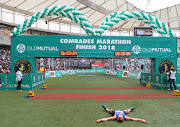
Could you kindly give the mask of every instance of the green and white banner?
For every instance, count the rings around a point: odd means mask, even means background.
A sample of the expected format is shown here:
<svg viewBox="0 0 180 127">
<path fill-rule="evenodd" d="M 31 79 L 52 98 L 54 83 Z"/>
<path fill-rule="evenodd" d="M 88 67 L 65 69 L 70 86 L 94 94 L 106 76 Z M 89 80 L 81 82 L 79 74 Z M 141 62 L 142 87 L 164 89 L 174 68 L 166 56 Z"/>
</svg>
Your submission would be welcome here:
<svg viewBox="0 0 180 127">
<path fill-rule="evenodd" d="M 45 76 L 44 78 L 44 73 L 35 73 L 31 75 L 32 77 L 32 89 L 38 88 L 39 87 L 43 85 L 44 84 Z"/>
<path fill-rule="evenodd" d="M 150 84 L 153 86 L 151 87 L 162 89 L 169 89 L 170 87 L 169 82 L 167 78 L 167 75 L 163 74 L 147 73 L 141 73 L 141 84 L 143 85 Z M 177 89 L 180 89 L 180 74 L 176 74 L 176 80 L 175 82 Z"/>
<path fill-rule="evenodd" d="M 32 74 L 24 74 L 23 77 L 21 85 L 21 90 L 32 90 L 44 84 L 45 76 L 44 78 L 44 73 L 36 73 Z M 15 79 L 16 79 L 16 74 L 0 74 L 2 82 L 2 87 L 0 87 L 0 90 L 16 90 L 17 88 L 18 83 L 17 83 Z"/>
<path fill-rule="evenodd" d="M 176 58 L 177 56 L 177 38 L 173 37 L 133 37 L 111 36 L 98 36 L 94 37 L 90 36 L 26 36 L 22 35 L 24 36 L 18 36 L 12 37 L 12 47 L 11 51 L 12 57 L 63 57 L 60 55 L 60 51 L 77 51 L 77 56 L 75 57 L 84 57 L 107 58 L 117 58 L 117 56 L 115 56 L 115 51 L 128 51 L 132 53 L 127 57 L 134 58 Z"/>
<path fill-rule="evenodd" d="M 177 68 L 177 38 L 175 37 L 134 37 L 112 36 L 26 36 L 13 36 L 11 40 L 11 72 L 14 73 L 18 70 L 17 69 L 23 65 L 23 73 L 35 73 L 36 71 L 35 65 L 36 61 L 35 62 L 35 57 L 64 57 L 85 58 L 155 58 L 155 67 L 153 71 L 156 73 L 161 73 L 167 70 L 164 70 L 165 64 L 167 60 L 173 63 L 175 68 Z M 159 67 L 161 71 L 158 71 L 158 65 L 164 65 Z M 168 69 L 169 67 L 172 65 L 168 65 Z M 65 71 L 61 73 L 66 73 Z"/>
<path fill-rule="evenodd" d="M 18 83 L 17 83 L 15 79 L 16 79 L 16 74 L 7 74 L 7 90 L 16 90 L 17 88 Z M 21 90 L 31 90 L 31 74 L 26 74 L 24 75 L 23 76 L 23 77 L 21 85 Z"/>
</svg>

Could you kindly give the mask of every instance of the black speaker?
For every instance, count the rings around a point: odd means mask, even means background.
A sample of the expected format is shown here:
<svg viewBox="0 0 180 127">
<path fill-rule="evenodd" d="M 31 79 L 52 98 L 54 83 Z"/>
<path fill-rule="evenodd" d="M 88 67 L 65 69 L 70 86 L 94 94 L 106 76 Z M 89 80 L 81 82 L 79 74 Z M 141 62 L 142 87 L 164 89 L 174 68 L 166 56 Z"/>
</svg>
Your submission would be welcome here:
<svg viewBox="0 0 180 127">
<path fill-rule="evenodd" d="M 123 69 L 125 69 L 125 66 L 123 66 Z"/>
<path fill-rule="evenodd" d="M 143 70 L 144 65 L 141 65 L 141 70 Z"/>
</svg>

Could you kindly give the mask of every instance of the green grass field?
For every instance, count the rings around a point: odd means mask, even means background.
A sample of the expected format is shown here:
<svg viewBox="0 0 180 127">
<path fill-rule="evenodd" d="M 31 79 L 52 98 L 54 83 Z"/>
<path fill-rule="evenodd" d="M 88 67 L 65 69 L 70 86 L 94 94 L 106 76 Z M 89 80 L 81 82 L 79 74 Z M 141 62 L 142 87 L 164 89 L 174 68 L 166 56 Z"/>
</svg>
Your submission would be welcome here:
<svg viewBox="0 0 180 127">
<path fill-rule="evenodd" d="M 61 100 L 38 100 L 34 100 L 23 97 L 27 95 L 28 91 L 23 91 L 22 93 L 18 93 L 14 91 L 0 91 L 0 127 L 62 127 L 120 127 L 118 126 L 127 127 L 180 127 L 180 98 L 160 99 L 99 99 L 95 99 Z M 99 73 L 94 77 L 78 77 L 78 75 L 67 75 L 60 78 L 49 78 L 45 81 L 48 87 L 131 87 L 142 86 L 139 84 L 139 80 L 135 79 L 123 78 L 118 78 L 114 76 L 107 75 L 103 75 Z M 45 90 L 37 88 L 35 91 L 35 95 L 38 94 L 123 94 L 166 93 L 172 93 L 165 90 L 156 89 L 134 90 Z M 100 106 L 104 103 L 108 108 L 119 109 L 126 109 L 135 106 L 136 108 L 133 112 L 129 113 L 128 116 L 146 119 L 147 123 L 136 122 L 132 121 L 125 121 L 122 123 L 115 121 L 111 121 L 96 123 L 96 119 L 107 117 L 111 116 Z"/>
</svg>

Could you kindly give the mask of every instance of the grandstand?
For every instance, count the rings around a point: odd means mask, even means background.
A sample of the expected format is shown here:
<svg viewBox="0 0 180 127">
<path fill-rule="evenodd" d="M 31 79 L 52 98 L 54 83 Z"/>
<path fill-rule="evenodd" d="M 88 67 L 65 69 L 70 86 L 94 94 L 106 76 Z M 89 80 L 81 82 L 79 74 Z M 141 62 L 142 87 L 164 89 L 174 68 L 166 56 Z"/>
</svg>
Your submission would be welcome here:
<svg viewBox="0 0 180 127">
<path fill-rule="evenodd" d="M 168 91 L 169 87 L 169 83 L 167 74 L 172 66 L 176 71 L 176 87 L 180 90 L 180 48 L 180 1 L 178 0 L 111 0 L 5 0 L 0 0 L 0 95 L 1 102 L 0 109 L 3 109 L 0 117 L 2 127 L 25 126 L 36 126 L 40 127 L 59 126 L 69 127 L 74 126 L 78 127 L 107 126 L 120 126 L 119 123 L 126 127 L 133 126 L 137 127 L 146 126 L 151 126 L 164 127 L 168 126 L 177 127 L 180 125 L 179 106 L 179 92 Z M 135 122 L 102 122 L 97 125 L 96 120 L 102 117 L 109 117 L 101 108 L 101 104 L 106 104 L 108 108 L 125 109 L 135 106 L 138 109 L 132 112 L 132 116 L 148 120 L 146 124 Z M 17 89 L 16 73 L 22 67 L 23 77 L 21 88 L 23 93 L 13 92 Z M 35 91 L 35 96 L 30 98 L 27 91 Z M 44 73 L 40 73 L 39 68 L 44 68 Z M 41 86 L 45 84 L 47 85 L 46 90 Z M 151 87 L 146 89 L 146 85 Z M 173 118 L 168 116 L 172 114 Z M 87 120 L 87 113 L 89 115 Z"/>
</svg>

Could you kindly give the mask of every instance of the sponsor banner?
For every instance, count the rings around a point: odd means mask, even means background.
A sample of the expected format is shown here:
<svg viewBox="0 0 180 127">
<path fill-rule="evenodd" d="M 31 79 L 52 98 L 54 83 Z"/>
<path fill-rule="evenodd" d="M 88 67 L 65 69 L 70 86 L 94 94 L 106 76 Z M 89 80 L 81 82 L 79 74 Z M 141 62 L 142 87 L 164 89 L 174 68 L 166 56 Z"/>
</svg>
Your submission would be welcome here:
<svg viewBox="0 0 180 127">
<path fill-rule="evenodd" d="M 44 83 L 44 73 L 35 73 L 33 74 L 32 75 L 32 89 L 35 89 L 43 85 Z"/>
<path fill-rule="evenodd" d="M 153 87 L 161 89 L 162 85 L 161 86 L 162 82 L 161 83 L 162 79 L 161 74 L 150 74 L 154 76 L 153 78 L 154 78 L 151 84 Z M 148 77 L 147 76 L 147 78 L 148 78 Z"/>
<path fill-rule="evenodd" d="M 7 74 L 7 90 L 17 90 L 17 86 L 18 84 L 15 79 L 16 79 L 16 74 Z M 21 90 L 31 90 L 31 74 L 26 74 L 24 75 L 23 76 L 21 87 Z"/>
<path fill-rule="evenodd" d="M 100 63 L 102 64 L 91 64 L 91 67 L 105 67 L 105 63 Z"/>
<path fill-rule="evenodd" d="M 147 73 L 141 73 L 141 83 L 142 85 L 146 85 L 147 83 L 147 75 L 146 77 Z"/>
<path fill-rule="evenodd" d="M 62 77 L 61 71 L 55 71 L 56 77 Z"/>
<path fill-rule="evenodd" d="M 111 76 L 112 75 L 117 75 L 117 72 L 119 71 L 113 70 L 109 70 Z"/>
<path fill-rule="evenodd" d="M 49 71 L 46 71 L 45 74 L 45 78 L 47 78 L 51 77 Z"/>
<path fill-rule="evenodd" d="M 0 90 L 5 90 L 6 88 L 6 74 L 0 74 L 1 81 L 1 85 L 2 85 L 0 88 Z"/>
<path fill-rule="evenodd" d="M 126 51 L 131 52 L 131 56 L 128 56 L 130 58 L 177 58 L 177 38 L 175 37 L 169 37 L 171 38 L 163 37 L 134 37 L 112 36 L 95 36 L 97 37 L 89 36 L 34 36 L 27 36 L 23 35 L 25 36 L 13 36 L 11 40 L 12 47 L 16 47 L 12 49 L 11 50 L 12 57 L 67 57 L 65 56 L 61 56 L 60 53 L 62 51 L 77 51 L 77 56 L 71 56 L 74 57 L 80 57 L 103 58 L 118 58 L 115 55 L 115 51 Z M 119 57 L 123 58 L 128 57 L 126 56 L 118 56 L 119 59 Z"/>
<path fill-rule="evenodd" d="M 106 74 L 110 74 L 110 70 L 106 70 Z"/>
<path fill-rule="evenodd" d="M 104 70 L 96 70 L 88 69 L 86 70 L 79 70 L 75 71 L 78 73 L 76 74 L 81 73 L 85 73 L 98 72 L 104 72 Z"/>
<path fill-rule="evenodd" d="M 123 73 L 123 71 L 118 71 L 117 73 L 117 77 L 122 77 Z"/>
<path fill-rule="evenodd" d="M 55 71 L 49 71 L 50 77 L 56 77 L 56 75 Z"/>
<path fill-rule="evenodd" d="M 106 68 L 104 67 L 91 67 L 91 69 L 96 70 L 102 70 Z"/>
<path fill-rule="evenodd" d="M 123 71 L 122 77 L 127 77 L 128 76 L 128 72 L 130 71 Z"/>
<path fill-rule="evenodd" d="M 141 73 L 141 83 L 142 85 L 151 84 L 153 88 L 154 87 L 159 89 L 163 88 L 161 89 L 169 89 L 170 87 L 169 82 L 167 78 L 167 75 L 163 74 L 159 74 L 145 73 Z M 175 82 L 177 89 L 180 89 L 180 74 L 176 74 L 176 80 Z M 146 81 L 147 79 L 147 83 Z"/>
<path fill-rule="evenodd" d="M 162 81 L 163 79 L 162 83 L 163 82 L 162 86 L 163 84 L 163 89 L 169 89 L 170 88 L 169 81 L 167 78 L 167 75 L 163 74 L 162 75 Z M 180 89 L 180 74 L 176 74 L 176 78 L 175 82 L 177 89 Z M 174 87 L 173 88 L 174 90 Z"/>
<path fill-rule="evenodd" d="M 131 78 L 140 79 L 141 76 L 141 72 L 130 71 L 129 70 L 128 75 L 127 77 Z"/>
<path fill-rule="evenodd" d="M 69 75 L 70 74 L 73 74 L 72 70 L 68 70 Z"/>
<path fill-rule="evenodd" d="M 61 70 L 62 75 L 63 75 L 76 74 L 76 70 Z"/>
<path fill-rule="evenodd" d="M 35 73 L 31 74 L 24 74 L 23 77 L 21 86 L 21 90 L 32 90 L 44 84 L 45 76 L 44 78 L 44 73 Z M 5 77 L 0 74 L 1 77 L 3 77 L 2 80 L 3 84 L 3 88 L 2 90 L 17 90 L 17 86 L 18 84 L 15 79 L 16 79 L 16 74 L 7 74 L 7 77 Z M 3 83 L 7 80 L 7 84 L 5 84 Z M 6 79 L 4 78 L 8 78 Z M 0 89 L 1 90 L 1 87 Z"/>
</svg>

